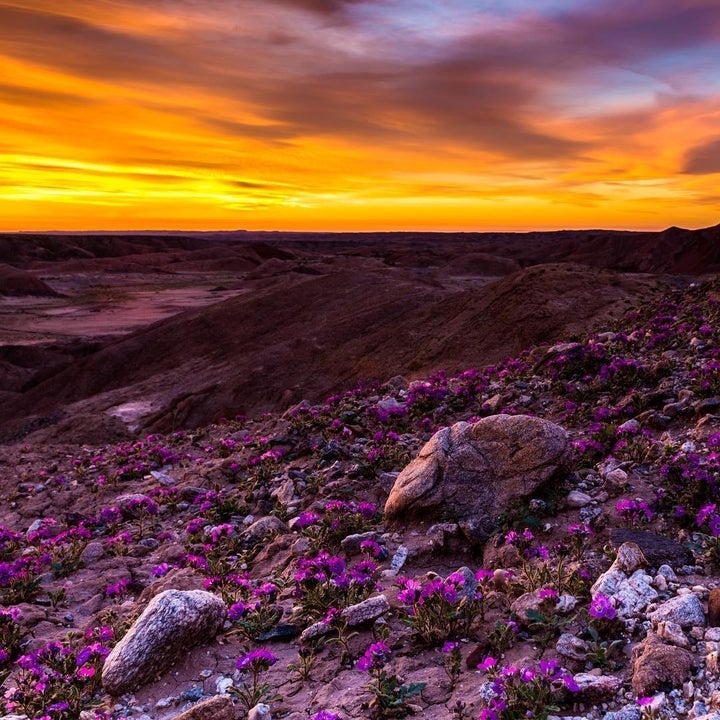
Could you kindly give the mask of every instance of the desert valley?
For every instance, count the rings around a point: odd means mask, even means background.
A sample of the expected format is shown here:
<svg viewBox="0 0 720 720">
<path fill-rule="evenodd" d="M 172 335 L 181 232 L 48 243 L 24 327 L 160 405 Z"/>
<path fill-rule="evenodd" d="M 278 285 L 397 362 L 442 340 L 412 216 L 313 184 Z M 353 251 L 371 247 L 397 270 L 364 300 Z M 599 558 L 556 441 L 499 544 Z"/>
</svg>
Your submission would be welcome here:
<svg viewBox="0 0 720 720">
<path fill-rule="evenodd" d="M 560 716 L 613 720 L 720 717 L 720 226 L 701 230 L 669 229 L 661 232 L 575 231 L 536 233 L 138 233 L 0 235 L 0 669 L 3 718 L 183 720 L 250 718 L 309 720 L 404 717 L 457 720 Z"/>
</svg>

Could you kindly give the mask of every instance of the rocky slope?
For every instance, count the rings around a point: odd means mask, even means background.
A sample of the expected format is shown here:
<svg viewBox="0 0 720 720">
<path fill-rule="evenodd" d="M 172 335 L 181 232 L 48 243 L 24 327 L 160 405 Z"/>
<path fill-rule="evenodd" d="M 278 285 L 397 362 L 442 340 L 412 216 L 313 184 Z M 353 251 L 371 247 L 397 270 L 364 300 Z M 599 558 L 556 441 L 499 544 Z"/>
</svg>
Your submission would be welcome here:
<svg viewBox="0 0 720 720">
<path fill-rule="evenodd" d="M 282 415 L 240 419 L 108 445 L 14 445 L 2 453 L 1 551 L 3 712 L 54 719 L 103 717 L 202 718 L 271 717 L 293 720 L 413 716 L 433 719 L 543 717 L 550 714 L 608 720 L 715 716 L 720 703 L 720 605 L 718 475 L 720 468 L 720 280 L 670 287 L 589 334 L 524 351 L 496 364 L 412 381 L 400 377 L 297 406 Z M 177 621 L 184 652 L 161 629 Z"/>
</svg>

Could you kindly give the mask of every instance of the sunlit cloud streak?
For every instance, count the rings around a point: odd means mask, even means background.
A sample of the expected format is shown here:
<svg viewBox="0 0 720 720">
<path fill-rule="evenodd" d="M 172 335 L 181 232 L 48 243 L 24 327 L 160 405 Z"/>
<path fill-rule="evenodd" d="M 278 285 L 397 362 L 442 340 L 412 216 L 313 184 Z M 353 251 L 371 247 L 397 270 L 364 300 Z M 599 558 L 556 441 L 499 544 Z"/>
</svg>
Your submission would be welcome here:
<svg viewBox="0 0 720 720">
<path fill-rule="evenodd" d="M 720 82 L 711 71 L 720 61 L 720 6 L 709 0 L 580 1 L 360 0 L 167 0 L 150 4 L 136 0 L 0 0 L 0 110 L 7 120 L 0 146 L 0 225 L 6 227 L 276 227 L 332 229 L 426 227 L 445 229 L 598 226 L 661 227 L 667 224 L 703 225 L 718 222 L 710 201 L 720 164 Z M 93 211 L 98 203 L 127 208 L 123 214 Z M 263 187 L 262 204 L 252 194 Z"/>
</svg>

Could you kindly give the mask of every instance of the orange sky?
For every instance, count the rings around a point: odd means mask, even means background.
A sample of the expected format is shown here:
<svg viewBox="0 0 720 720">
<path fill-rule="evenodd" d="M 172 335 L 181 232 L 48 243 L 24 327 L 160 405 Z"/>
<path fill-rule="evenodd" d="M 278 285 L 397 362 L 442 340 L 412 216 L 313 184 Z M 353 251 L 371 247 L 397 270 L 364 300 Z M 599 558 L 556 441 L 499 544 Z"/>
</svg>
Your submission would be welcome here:
<svg viewBox="0 0 720 720">
<path fill-rule="evenodd" d="M 698 227 L 720 223 L 720 3 L 709 0 L 387 0 L 0 0 L 0 230 L 179 229 L 246 229 L 345 230 L 402 229 L 473 230 L 590 227 L 662 228 L 671 225 Z"/>
</svg>

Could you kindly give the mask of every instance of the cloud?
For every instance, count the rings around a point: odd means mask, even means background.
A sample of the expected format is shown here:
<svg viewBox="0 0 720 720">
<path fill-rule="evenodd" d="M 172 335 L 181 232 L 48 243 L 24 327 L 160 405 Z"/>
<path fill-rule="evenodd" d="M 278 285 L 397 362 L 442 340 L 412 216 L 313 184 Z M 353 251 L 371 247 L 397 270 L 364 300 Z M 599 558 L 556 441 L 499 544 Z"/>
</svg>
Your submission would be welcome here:
<svg viewBox="0 0 720 720">
<path fill-rule="evenodd" d="M 333 15 L 343 11 L 349 6 L 366 2 L 368 0 L 273 0 L 278 4 L 294 7 L 326 15 Z"/>
<path fill-rule="evenodd" d="M 153 39 L 102 27 L 84 20 L 55 13 L 21 8 L 0 3 L 0 52 L 12 57 L 90 77 L 108 79 L 131 78 L 161 81 L 177 77 L 178 54 L 171 45 L 160 43 Z"/>
<path fill-rule="evenodd" d="M 686 153 L 682 169 L 683 173 L 700 175 L 709 174 L 720 173 L 720 137 L 708 140 L 692 148 Z"/>
<path fill-rule="evenodd" d="M 94 102 L 80 95 L 6 83 L 0 83 L 0 103 L 6 103 L 12 105 L 30 107 L 41 107 L 71 105 L 82 105 Z"/>
</svg>

